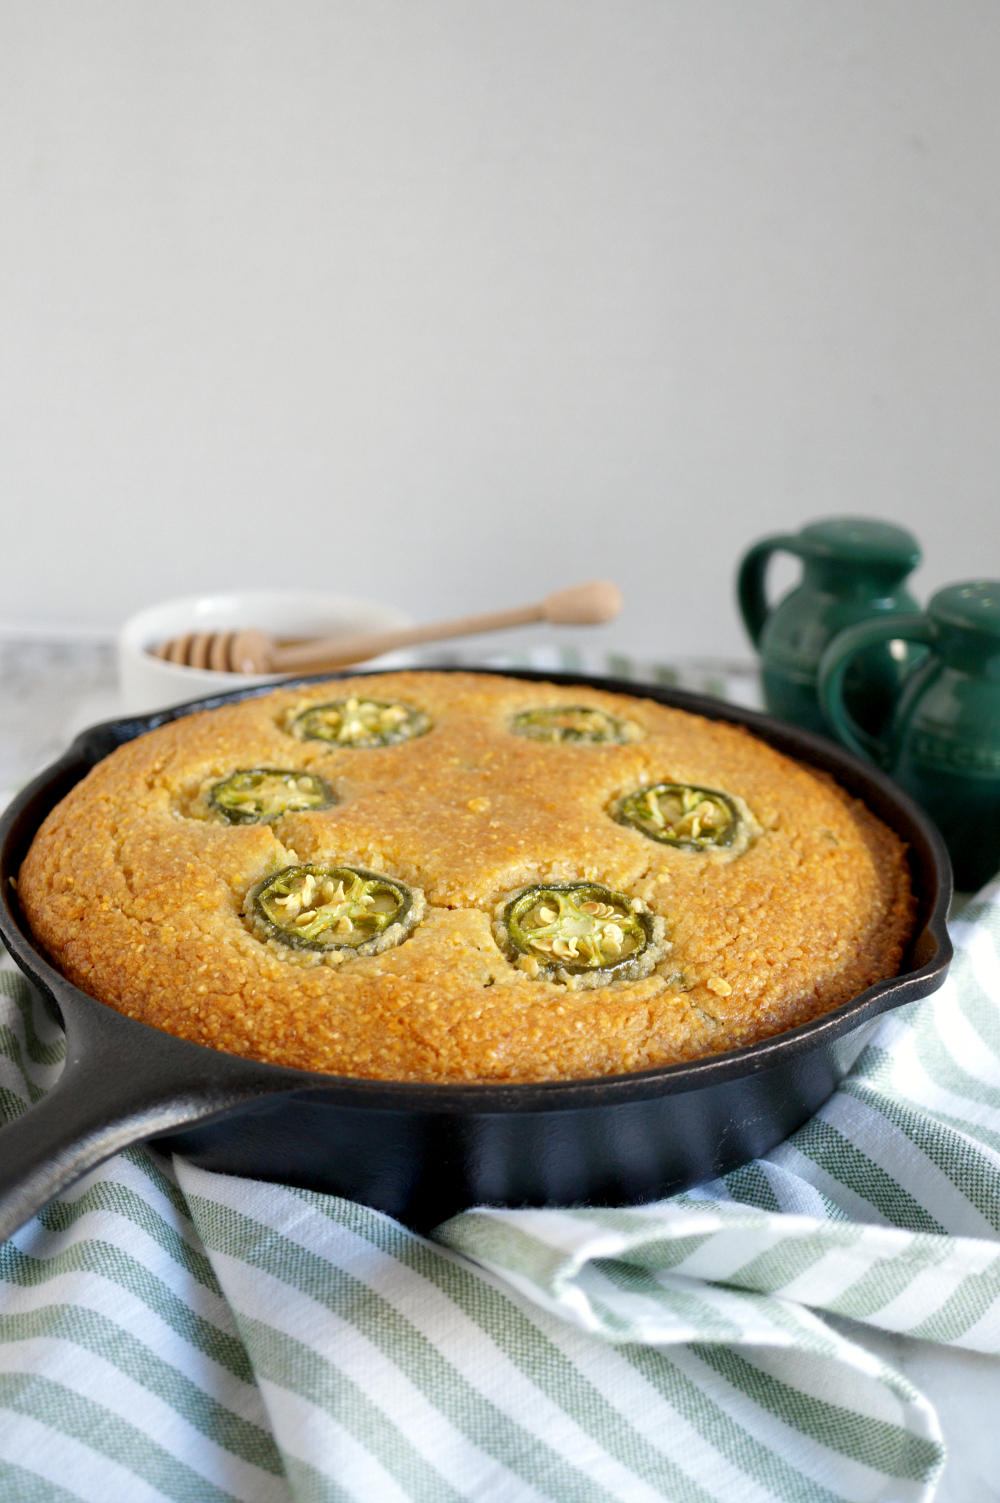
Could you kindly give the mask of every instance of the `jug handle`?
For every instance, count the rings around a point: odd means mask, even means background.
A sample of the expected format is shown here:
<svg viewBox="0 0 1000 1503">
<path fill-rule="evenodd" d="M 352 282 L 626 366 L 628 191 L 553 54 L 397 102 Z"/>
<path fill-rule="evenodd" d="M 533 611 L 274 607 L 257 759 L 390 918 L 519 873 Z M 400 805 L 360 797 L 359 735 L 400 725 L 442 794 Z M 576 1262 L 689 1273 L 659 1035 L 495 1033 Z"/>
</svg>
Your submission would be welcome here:
<svg viewBox="0 0 1000 1503">
<path fill-rule="evenodd" d="M 750 548 L 744 557 L 738 573 L 737 585 L 738 601 L 745 626 L 754 646 L 758 647 L 770 610 L 766 595 L 765 580 L 767 566 L 773 553 L 783 551 L 801 557 L 797 538 L 791 535 L 776 535 L 761 540 Z"/>
<path fill-rule="evenodd" d="M 881 767 L 886 764 L 888 749 L 884 742 L 862 729 L 848 712 L 843 699 L 843 680 L 851 660 L 862 650 L 885 641 L 900 639 L 932 646 L 935 640 L 932 624 L 922 615 L 894 614 L 881 619 L 865 621 L 843 630 L 831 641 L 820 662 L 817 687 L 821 707 L 838 740 L 857 754 Z"/>
</svg>

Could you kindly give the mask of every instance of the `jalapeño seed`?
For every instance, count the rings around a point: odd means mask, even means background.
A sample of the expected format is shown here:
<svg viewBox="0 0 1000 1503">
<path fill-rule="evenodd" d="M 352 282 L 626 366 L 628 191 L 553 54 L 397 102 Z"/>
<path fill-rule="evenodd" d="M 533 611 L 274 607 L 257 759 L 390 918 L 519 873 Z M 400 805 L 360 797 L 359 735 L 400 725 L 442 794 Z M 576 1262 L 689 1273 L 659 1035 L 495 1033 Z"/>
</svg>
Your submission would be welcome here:
<svg viewBox="0 0 1000 1503">
<path fill-rule="evenodd" d="M 611 814 L 618 822 L 635 828 L 650 839 L 688 851 L 732 848 L 741 830 L 741 817 L 734 799 L 723 792 L 699 786 L 676 783 L 659 783 L 624 795 L 611 806 Z"/>
<path fill-rule="evenodd" d="M 208 790 L 207 801 L 214 816 L 231 824 L 271 823 L 286 814 L 328 808 L 337 801 L 333 791 L 323 779 L 311 774 L 298 771 L 268 768 L 238 769 Z"/>
<path fill-rule="evenodd" d="M 427 733 L 431 728 L 429 717 L 421 711 L 401 703 L 352 697 L 314 706 L 292 714 L 286 728 L 299 740 L 317 740 L 341 747 L 365 749 L 392 745 L 411 740 Z"/>
</svg>

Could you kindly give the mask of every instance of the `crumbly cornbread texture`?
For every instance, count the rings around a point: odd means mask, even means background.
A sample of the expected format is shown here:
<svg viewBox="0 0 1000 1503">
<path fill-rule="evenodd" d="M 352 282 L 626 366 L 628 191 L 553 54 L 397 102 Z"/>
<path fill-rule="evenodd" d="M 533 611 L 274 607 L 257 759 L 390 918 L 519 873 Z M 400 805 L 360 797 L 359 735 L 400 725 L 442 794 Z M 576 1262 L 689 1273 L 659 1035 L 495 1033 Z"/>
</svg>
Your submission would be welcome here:
<svg viewBox="0 0 1000 1503">
<path fill-rule="evenodd" d="M 19 874 L 18 893 L 34 934 L 73 983 L 111 1006 L 160 1029 L 236 1054 L 316 1071 L 399 1081 L 527 1081 L 632 1072 L 722 1051 L 781 1032 L 833 1008 L 899 968 L 915 917 L 904 848 L 892 832 L 828 778 L 781 755 L 745 731 L 634 697 L 485 675 L 404 671 L 287 690 L 172 722 L 119 748 L 74 788 L 42 825 Z M 668 951 L 642 980 L 585 989 L 530 976 L 499 950 L 491 924 L 499 897 L 532 882 L 596 881 L 642 901 L 665 920 Z M 424 891 L 427 914 L 405 941 L 381 954 L 350 956 L 335 966 L 295 964 L 251 933 L 240 914 L 247 892 L 265 877 L 297 862 L 365 868 Z M 632 789 L 665 782 L 699 785 L 732 793 L 751 811 L 754 838 L 739 855 L 671 849 L 612 819 L 611 804 Z M 290 768 L 318 774 L 336 791 L 333 806 L 257 824 L 224 824 L 206 818 L 206 789 L 242 768 Z M 404 703 L 427 714 L 432 729 L 402 744 L 362 748 L 298 739 L 285 728 L 291 711 L 354 695 Z M 512 717 L 534 707 L 571 703 L 604 709 L 638 727 L 639 738 L 624 744 L 551 744 L 511 733 Z"/>
</svg>

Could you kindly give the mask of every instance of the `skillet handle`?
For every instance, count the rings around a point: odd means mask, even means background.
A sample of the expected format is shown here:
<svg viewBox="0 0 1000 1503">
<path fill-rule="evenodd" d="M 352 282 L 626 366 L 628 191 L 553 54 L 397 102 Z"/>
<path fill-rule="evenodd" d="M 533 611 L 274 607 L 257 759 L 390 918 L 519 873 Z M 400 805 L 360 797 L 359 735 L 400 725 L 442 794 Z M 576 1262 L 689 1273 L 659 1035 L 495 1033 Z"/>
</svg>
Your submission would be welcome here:
<svg viewBox="0 0 1000 1503">
<path fill-rule="evenodd" d="M 192 1052 L 194 1058 L 171 1065 L 157 1042 L 167 1037 L 114 1013 L 105 1018 L 108 1011 L 86 997 L 78 999 L 74 1013 L 64 1012 L 67 1045 L 66 1064 L 55 1086 L 35 1105 L 0 1129 L 0 1240 L 6 1239 L 55 1197 L 94 1168 L 124 1148 L 181 1126 L 224 1114 L 266 1092 L 268 1082 L 257 1080 L 252 1066 L 244 1081 L 222 1083 L 212 1065 L 201 1062 L 202 1049 L 171 1039 L 168 1047 Z M 132 1030 L 138 1047 L 130 1047 Z"/>
<path fill-rule="evenodd" d="M 0 1129 L 0 1239 L 7 1238 L 68 1186 L 116 1152 L 157 1130 L 145 1126 L 146 1112 L 133 1116 L 109 1098 L 107 1066 L 101 1069 L 93 1059 L 68 1061 L 57 1083 L 42 1100 Z M 170 1124 L 178 1120 L 167 1113 Z"/>
</svg>

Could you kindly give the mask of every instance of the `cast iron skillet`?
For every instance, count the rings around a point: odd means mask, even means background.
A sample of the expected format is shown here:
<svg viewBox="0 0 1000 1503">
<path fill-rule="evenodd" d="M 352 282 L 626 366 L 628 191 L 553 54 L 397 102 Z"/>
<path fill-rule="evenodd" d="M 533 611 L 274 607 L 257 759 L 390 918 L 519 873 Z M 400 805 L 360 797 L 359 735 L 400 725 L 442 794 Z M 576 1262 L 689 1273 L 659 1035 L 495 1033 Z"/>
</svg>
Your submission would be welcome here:
<svg viewBox="0 0 1000 1503">
<path fill-rule="evenodd" d="M 151 715 L 102 724 L 82 733 L 63 756 L 22 791 L 0 820 L 0 935 L 27 978 L 56 1004 L 67 1033 L 66 1066 L 57 1084 L 39 1104 L 0 1131 L 0 1237 L 7 1236 L 80 1176 L 129 1144 L 150 1139 L 208 1169 L 298 1185 L 363 1201 L 423 1231 L 469 1205 L 624 1204 L 654 1199 L 766 1153 L 821 1107 L 858 1055 L 879 1014 L 936 990 L 953 955 L 945 924 L 952 883 L 948 855 L 932 823 L 893 782 L 825 739 L 714 699 L 635 683 L 555 673 L 517 672 L 516 677 L 628 693 L 748 728 L 780 751 L 828 771 L 907 841 L 919 907 L 917 932 L 901 973 L 808 1024 L 730 1053 L 634 1074 L 562 1082 L 456 1085 L 393 1083 L 323 1075 L 251 1061 L 173 1037 L 109 1009 L 71 984 L 47 962 L 19 911 L 12 882 L 37 828 L 50 810 L 103 756 L 148 730 L 191 712 L 270 692 L 271 685 L 210 698 Z"/>
</svg>

